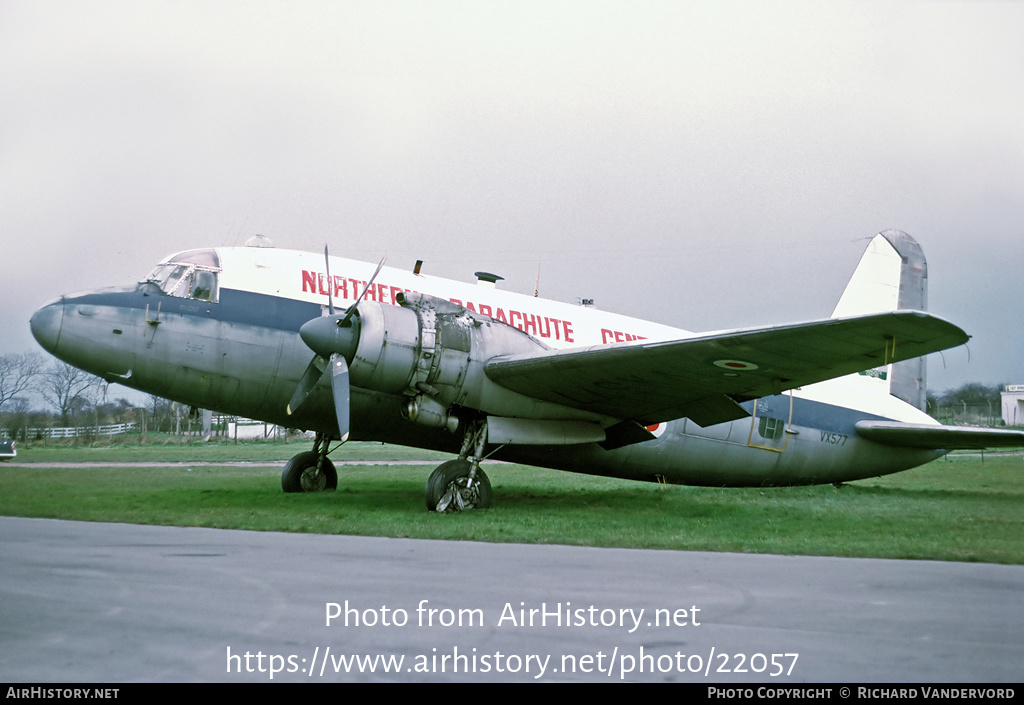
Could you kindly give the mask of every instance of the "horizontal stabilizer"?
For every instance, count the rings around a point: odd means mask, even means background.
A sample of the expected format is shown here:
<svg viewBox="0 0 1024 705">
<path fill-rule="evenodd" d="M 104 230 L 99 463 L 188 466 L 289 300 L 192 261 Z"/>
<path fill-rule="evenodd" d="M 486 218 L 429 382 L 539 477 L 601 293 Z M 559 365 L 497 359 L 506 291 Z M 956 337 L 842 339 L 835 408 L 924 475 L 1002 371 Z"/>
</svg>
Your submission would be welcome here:
<svg viewBox="0 0 1024 705">
<path fill-rule="evenodd" d="M 855 424 L 856 433 L 866 439 L 888 445 L 943 450 L 1024 447 L 1024 431 L 975 427 L 915 424 L 896 422 L 863 420 Z"/>
</svg>

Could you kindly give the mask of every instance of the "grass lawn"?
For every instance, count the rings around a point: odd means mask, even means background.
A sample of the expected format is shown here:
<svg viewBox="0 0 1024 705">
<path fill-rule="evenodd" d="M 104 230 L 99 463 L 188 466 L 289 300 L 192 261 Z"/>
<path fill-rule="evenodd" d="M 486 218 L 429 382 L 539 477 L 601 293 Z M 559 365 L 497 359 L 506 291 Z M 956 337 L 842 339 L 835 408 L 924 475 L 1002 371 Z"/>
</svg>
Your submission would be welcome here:
<svg viewBox="0 0 1024 705">
<path fill-rule="evenodd" d="M 424 483 L 433 465 L 401 464 L 419 460 L 442 461 L 450 456 L 382 444 L 352 443 L 331 454 L 340 471 L 338 491 L 318 494 L 283 494 L 279 474 L 284 460 L 310 447 L 308 440 L 286 443 L 154 444 L 87 448 L 53 447 L 19 449 L 18 461 L 31 467 L 0 464 L 0 515 L 258 530 L 490 541 L 766 553 L 1024 563 L 1024 455 L 952 456 L 911 471 L 845 485 L 762 489 L 720 489 L 654 485 L 505 464 L 484 464 L 494 489 L 494 507 L 452 516 L 427 513 L 423 500 Z M 394 462 L 386 465 L 345 465 L 346 460 Z M 59 468 L 56 463 L 88 463 L 100 466 Z M 184 463 L 173 467 L 146 467 L 145 463 Z M 102 467 L 103 463 L 133 463 L 136 467 Z M 217 465 L 242 460 L 253 465 Z"/>
</svg>

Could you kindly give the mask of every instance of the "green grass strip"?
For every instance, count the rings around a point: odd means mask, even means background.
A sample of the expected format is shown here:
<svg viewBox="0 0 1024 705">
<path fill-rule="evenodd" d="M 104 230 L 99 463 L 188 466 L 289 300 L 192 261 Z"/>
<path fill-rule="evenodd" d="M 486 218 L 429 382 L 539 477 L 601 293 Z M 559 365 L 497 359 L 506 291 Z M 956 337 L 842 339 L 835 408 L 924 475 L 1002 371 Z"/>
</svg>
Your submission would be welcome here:
<svg viewBox="0 0 1024 705">
<path fill-rule="evenodd" d="M 32 448 L 20 451 L 18 462 L 32 463 L 29 468 L 0 464 L 0 515 L 257 530 L 505 542 L 785 554 L 924 559 L 1022 564 L 1024 553 L 1024 456 L 953 456 L 904 473 L 844 485 L 789 488 L 720 489 L 654 485 L 502 464 L 485 465 L 494 490 L 494 507 L 457 515 L 439 515 L 425 512 L 422 489 L 433 465 L 345 465 L 345 460 L 382 461 L 444 460 L 446 456 L 379 444 L 350 444 L 332 454 L 340 475 L 336 493 L 286 494 L 280 490 L 281 461 L 309 447 L 306 441 L 287 443 L 128 446 L 101 448 Z M 59 463 L 140 463 L 135 467 L 58 468 L 51 465 Z M 251 466 L 216 465 L 240 460 L 258 463 Z M 171 467 L 148 467 L 143 463 L 186 463 Z"/>
</svg>

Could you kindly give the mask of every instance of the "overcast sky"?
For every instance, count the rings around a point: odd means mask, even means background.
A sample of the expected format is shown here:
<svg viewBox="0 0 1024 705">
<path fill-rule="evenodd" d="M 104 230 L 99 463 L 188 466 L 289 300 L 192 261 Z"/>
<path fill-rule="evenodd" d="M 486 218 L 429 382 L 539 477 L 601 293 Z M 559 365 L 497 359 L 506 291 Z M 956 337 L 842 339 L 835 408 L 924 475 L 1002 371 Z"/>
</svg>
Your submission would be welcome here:
<svg viewBox="0 0 1024 705">
<path fill-rule="evenodd" d="M 139 280 L 164 255 L 187 248 L 239 244 L 259 232 L 283 247 L 318 250 L 328 241 L 333 253 L 410 268 L 421 258 L 428 273 L 470 281 L 479 268 L 504 275 L 506 288 L 532 294 L 539 276 L 541 296 L 569 301 L 593 297 L 598 307 L 699 331 L 828 317 L 870 236 L 888 227 L 904 230 L 921 242 L 930 266 L 930 309 L 973 335 L 970 346 L 929 357 L 930 387 L 939 391 L 967 382 L 1024 383 L 1024 3 L 564 2 L 61 2 L 0 0 L 0 353 L 38 350 L 27 325 L 33 311 L 62 293 Z"/>
</svg>

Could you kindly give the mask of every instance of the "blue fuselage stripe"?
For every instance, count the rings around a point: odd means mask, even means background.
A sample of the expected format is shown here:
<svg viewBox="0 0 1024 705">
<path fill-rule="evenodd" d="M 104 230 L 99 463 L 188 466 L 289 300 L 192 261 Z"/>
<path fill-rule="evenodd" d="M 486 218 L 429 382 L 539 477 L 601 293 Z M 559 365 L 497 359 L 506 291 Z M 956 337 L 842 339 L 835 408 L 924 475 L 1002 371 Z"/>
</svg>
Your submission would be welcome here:
<svg viewBox="0 0 1024 705">
<path fill-rule="evenodd" d="M 226 288 L 220 290 L 219 302 L 214 303 L 150 292 L 144 288 L 109 289 L 66 297 L 66 303 L 114 306 L 144 310 L 148 308 L 153 311 L 159 301 L 161 312 L 166 314 L 203 315 L 208 311 L 210 317 L 223 321 L 297 332 L 303 323 L 322 314 L 320 304 L 276 296 Z"/>
<path fill-rule="evenodd" d="M 791 423 L 794 426 L 850 435 L 855 433 L 854 426 L 858 420 L 884 420 L 884 417 L 835 404 L 794 397 Z M 788 395 L 778 395 L 741 403 L 742 407 L 753 414 L 755 404 L 761 405 L 757 414 L 759 418 L 768 417 L 789 421 L 789 409 L 790 399 Z"/>
<path fill-rule="evenodd" d="M 158 301 L 162 315 L 192 315 L 211 318 L 225 322 L 295 332 L 307 321 L 321 315 L 323 308 L 320 304 L 271 295 L 222 287 L 218 303 L 205 302 L 157 293 L 143 285 L 138 287 L 102 290 L 66 297 L 67 304 L 89 304 L 155 310 Z M 854 423 L 863 419 L 881 420 L 883 417 L 837 405 L 794 397 L 793 401 L 791 425 L 854 436 Z M 784 394 L 746 402 L 740 405 L 752 414 L 756 403 L 758 417 L 767 416 L 789 422 L 791 397 Z"/>
</svg>

